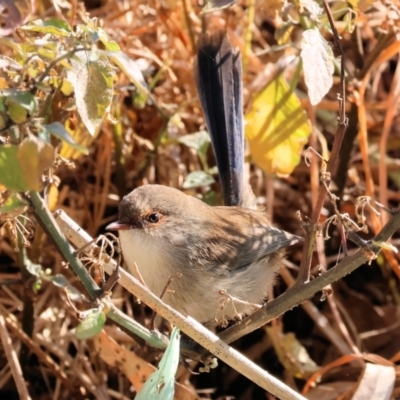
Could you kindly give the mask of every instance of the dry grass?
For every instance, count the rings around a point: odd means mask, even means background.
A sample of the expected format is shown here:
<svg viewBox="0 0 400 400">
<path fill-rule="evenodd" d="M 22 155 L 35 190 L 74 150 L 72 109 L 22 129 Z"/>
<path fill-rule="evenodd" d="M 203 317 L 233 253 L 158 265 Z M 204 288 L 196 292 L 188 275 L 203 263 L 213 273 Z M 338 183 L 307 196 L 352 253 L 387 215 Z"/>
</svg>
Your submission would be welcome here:
<svg viewBox="0 0 400 400">
<path fill-rule="evenodd" d="M 90 139 L 90 155 L 75 158 L 73 170 L 63 163 L 56 172 L 60 182 L 53 209 L 62 208 L 83 228 L 94 236 L 104 231 L 105 225 L 115 219 L 120 196 L 145 183 L 158 183 L 179 188 L 189 172 L 202 169 L 196 152 L 176 142 L 177 137 L 205 128 L 196 94 L 192 73 L 194 42 L 205 22 L 208 32 L 226 28 L 233 43 L 244 52 L 247 15 L 243 2 L 230 9 L 200 18 L 198 5 L 188 0 L 150 1 L 131 0 L 94 2 L 87 0 L 86 6 L 90 16 L 99 18 L 108 34 L 142 68 L 146 81 L 154 84 L 153 93 L 163 115 L 150 104 L 141 109 L 134 107 L 128 80 L 120 74 L 112 112 L 118 118 L 120 126 L 105 122 L 96 138 Z M 18 398 L 16 386 L 4 350 L 13 348 L 18 354 L 25 385 L 34 399 L 130 398 L 150 373 L 160 357 L 160 352 L 136 341 L 111 324 L 106 326 L 104 333 L 93 340 L 79 341 L 73 332 L 79 321 L 63 290 L 45 281 L 36 290 L 32 290 L 34 279 L 19 269 L 20 257 L 26 257 L 57 274 L 62 272 L 78 289 L 82 289 L 40 228 L 35 228 L 25 255 L 15 252 L 9 225 L 0 227 L 0 328 L 2 339 L 7 334 L 11 341 L 0 353 L 0 397 L 6 399 Z M 284 333 L 293 332 L 317 366 L 326 366 L 347 355 L 348 363 L 328 368 L 319 387 L 308 394 L 309 398 L 322 398 L 321 390 L 333 390 L 333 396 L 324 398 L 348 398 L 363 368 L 360 353 L 373 353 L 396 364 L 400 360 L 399 287 L 399 257 L 386 250 L 370 265 L 366 265 L 333 286 L 333 293 L 325 302 L 317 298 L 288 312 L 270 325 L 239 340 L 234 346 L 252 360 L 291 386 L 301 389 L 316 367 L 304 364 L 290 349 L 297 342 L 284 340 Z M 387 206 L 398 206 L 400 181 L 399 85 L 398 42 L 393 41 L 373 57 L 370 65 L 361 65 L 354 50 L 355 35 L 340 29 L 349 71 L 347 112 L 351 123 L 343 146 L 349 148 L 347 168 L 339 173 L 336 183 L 343 192 L 342 211 L 355 218 L 355 198 L 366 194 Z M 276 224 L 294 234 L 303 234 L 296 211 L 309 216 L 317 195 L 319 167 L 316 162 L 309 168 L 302 162 L 288 179 L 267 179 L 258 167 L 250 165 L 252 186 L 261 203 L 265 203 Z M 175 397 L 179 399 L 194 398 L 224 399 L 233 396 L 239 400 L 269 398 L 261 389 L 224 365 L 208 374 L 192 374 L 188 367 L 180 365 L 176 381 L 182 385 Z M 252 94 L 273 76 L 277 66 L 294 53 L 290 48 L 264 55 L 256 55 L 274 43 L 273 32 L 280 19 L 268 19 L 268 2 L 257 0 L 251 51 L 246 52 L 245 103 L 247 108 Z M 393 30 L 399 19 L 393 7 L 378 2 L 373 9 L 360 14 L 358 31 L 363 43 L 362 60 L 370 60 L 382 34 Z M 298 87 L 301 98 L 315 129 L 309 143 L 320 152 L 325 141 L 330 146 L 336 127 L 336 85 L 317 109 L 308 105 L 301 80 Z M 340 237 L 335 227 L 330 230 L 331 240 L 318 243 L 314 254 L 312 274 L 318 275 L 318 265 L 333 266 L 344 254 L 339 253 Z M 150 324 L 151 312 L 116 285 L 112 295 L 115 305 L 144 325 Z M 277 295 L 291 285 L 301 258 L 301 245 L 290 250 L 288 263 L 276 288 Z M 79 22 L 84 14 L 83 3 L 58 3 L 71 24 Z M 387 216 L 366 212 L 370 233 L 379 232 Z M 37 16 L 58 14 L 45 2 L 38 2 Z M 218 184 L 212 186 L 215 202 L 221 202 Z M 300 28 L 295 28 L 292 38 L 298 44 Z M 397 377 L 395 394 L 400 397 L 400 383 Z M 116 149 L 120 152 L 121 165 L 116 164 Z M 288 78 L 295 72 L 289 67 L 284 70 Z M 323 213 L 325 218 L 331 211 L 328 202 Z M 392 241 L 399 248 L 400 238 L 398 234 Z M 209 163 L 213 166 L 213 156 L 209 151 Z M 77 307 L 86 308 L 85 304 L 77 303 Z"/>
</svg>

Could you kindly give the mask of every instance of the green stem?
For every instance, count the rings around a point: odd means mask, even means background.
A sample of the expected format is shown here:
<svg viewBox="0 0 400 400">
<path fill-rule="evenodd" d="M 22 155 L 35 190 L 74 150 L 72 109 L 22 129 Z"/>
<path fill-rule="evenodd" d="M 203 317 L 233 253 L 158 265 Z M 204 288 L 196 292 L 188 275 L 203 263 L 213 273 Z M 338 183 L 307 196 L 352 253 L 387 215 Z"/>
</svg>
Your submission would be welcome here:
<svg viewBox="0 0 400 400">
<path fill-rule="evenodd" d="M 74 250 L 60 230 L 55 220 L 46 203 L 39 194 L 38 192 L 30 191 L 29 196 L 33 206 L 36 217 L 43 229 L 53 241 L 60 253 L 69 264 L 82 283 L 90 297 L 93 300 L 97 299 L 102 292 L 101 290 L 93 280 L 80 261 L 80 260 L 75 257 Z"/>
<path fill-rule="evenodd" d="M 33 299 L 32 280 L 32 276 L 27 268 L 27 254 L 25 246 L 24 246 L 22 234 L 18 232 L 17 235 L 17 243 L 18 251 L 17 256 L 18 262 L 21 272 L 22 280 L 24 289 L 23 298 L 22 327 L 24 333 L 31 338 L 33 334 L 34 324 L 34 308 Z M 28 377 L 26 369 L 30 352 L 29 348 L 24 344 L 22 343 L 20 355 L 20 363 L 24 371 L 24 375 Z"/>
<path fill-rule="evenodd" d="M 29 196 L 39 223 L 48 236 L 52 238 L 59 252 L 69 264 L 82 283 L 86 290 L 92 300 L 96 300 L 103 292 L 96 284 L 93 280 L 80 261 L 74 254 L 74 250 L 60 229 L 52 214 L 48 208 L 46 203 L 38 193 L 34 191 L 30 191 Z M 115 307 L 108 312 L 107 317 L 126 330 L 143 339 L 151 346 L 164 349 L 167 345 L 169 341 L 167 337 L 158 333 L 150 331 L 119 311 Z"/>
</svg>

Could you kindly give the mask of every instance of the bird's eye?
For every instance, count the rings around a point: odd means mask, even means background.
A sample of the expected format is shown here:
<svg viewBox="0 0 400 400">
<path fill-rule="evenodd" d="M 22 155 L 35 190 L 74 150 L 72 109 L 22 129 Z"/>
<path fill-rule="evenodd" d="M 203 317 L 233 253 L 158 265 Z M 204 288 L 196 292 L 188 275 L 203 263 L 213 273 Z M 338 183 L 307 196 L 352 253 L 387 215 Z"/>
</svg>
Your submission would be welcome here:
<svg viewBox="0 0 400 400">
<path fill-rule="evenodd" d="M 153 213 L 149 215 L 148 220 L 149 222 L 153 223 L 157 223 L 160 219 L 160 214 L 158 213 Z"/>
</svg>

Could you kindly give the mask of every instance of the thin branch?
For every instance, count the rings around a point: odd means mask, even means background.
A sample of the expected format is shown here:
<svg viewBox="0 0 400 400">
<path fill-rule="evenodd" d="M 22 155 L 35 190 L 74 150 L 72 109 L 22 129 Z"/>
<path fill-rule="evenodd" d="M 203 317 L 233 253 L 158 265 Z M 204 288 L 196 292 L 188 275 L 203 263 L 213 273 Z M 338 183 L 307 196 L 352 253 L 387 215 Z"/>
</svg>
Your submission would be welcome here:
<svg viewBox="0 0 400 400">
<path fill-rule="evenodd" d="M 291 399 L 304 399 L 304 398 L 280 381 L 253 363 L 240 353 L 229 346 L 214 334 L 201 324 L 189 316 L 185 317 L 164 303 L 137 279 L 129 274 L 121 268 L 120 270 L 121 276 L 119 283 L 130 292 L 139 298 L 146 304 L 156 312 L 171 323 L 179 328 L 191 338 L 203 347 L 252 381 L 279 398 L 290 400 Z M 56 218 L 60 227 L 75 246 L 80 247 L 86 243 L 92 241 L 92 238 L 67 216 L 64 212 L 60 210 L 56 214 Z M 108 263 L 104 263 L 103 268 L 108 274 L 112 274 L 116 266 L 114 261 Z"/>
<path fill-rule="evenodd" d="M 0 304 L 0 312 L 7 316 L 5 316 L 5 322 L 8 329 L 13 332 L 16 336 L 31 352 L 35 354 L 38 358 L 45 366 L 47 368 L 52 371 L 52 373 L 66 385 L 70 385 L 69 377 L 66 373 L 40 346 L 36 341 L 36 338 L 33 339 L 26 334 L 18 324 L 15 319 L 10 316 L 11 315 L 6 315 L 7 310 Z"/>
<path fill-rule="evenodd" d="M 341 60 L 340 83 L 340 92 L 338 97 L 339 107 L 338 125 L 331 153 L 323 179 L 325 179 L 325 185 L 320 185 L 320 191 L 309 223 L 306 227 L 306 234 L 303 255 L 298 276 L 296 281 L 296 285 L 301 285 L 309 281 L 310 277 L 310 269 L 314 245 L 321 211 L 326 198 L 331 177 L 335 175 L 336 171 L 341 147 L 348 124 L 345 111 L 345 76 L 344 53 L 340 43 L 340 39 L 337 31 L 335 27 L 333 18 L 326 0 L 324 0 L 324 6 L 333 33 L 335 46 L 339 52 Z"/>
<path fill-rule="evenodd" d="M 75 254 L 74 250 L 58 226 L 46 203 L 37 192 L 31 191 L 30 197 L 37 219 L 43 229 L 52 240 L 60 253 L 69 264 L 72 269 L 78 277 L 92 300 L 95 301 L 103 294 L 103 290 L 98 287 Z M 114 308 L 108 313 L 108 317 L 119 325 L 124 327 L 150 344 L 151 346 L 164 349 L 168 345 L 169 339 L 163 335 L 151 332 L 127 316 L 121 317 L 120 311 Z M 76 248 L 80 248 L 88 242 L 82 241 Z M 80 230 L 79 225 L 75 229 Z M 65 235 L 69 235 L 68 229 Z"/>
<path fill-rule="evenodd" d="M 13 346 L 11 338 L 6 327 L 5 318 L 0 311 L 0 336 L 6 358 L 14 379 L 20 399 L 25 400 L 31 399 L 25 383 L 22 371 L 17 355 Z"/>
<path fill-rule="evenodd" d="M 368 249 L 373 253 L 368 255 L 367 249 L 360 249 L 348 257 L 344 258 L 338 265 L 306 284 L 294 286 L 288 290 L 276 299 L 266 305 L 266 307 L 258 311 L 246 318 L 241 322 L 225 330 L 218 336 L 227 343 L 231 343 L 243 336 L 266 324 L 266 323 L 305 301 L 311 298 L 317 293 L 322 290 L 328 285 L 344 277 L 371 259 L 371 256 L 377 256 L 382 248 L 378 246 L 372 246 Z M 400 227 L 400 208 L 395 212 L 379 234 L 374 237 L 373 241 L 378 242 L 386 242 Z"/>
<path fill-rule="evenodd" d="M 29 194 L 29 198 L 33 206 L 36 217 L 37 220 L 47 234 L 53 241 L 59 252 L 69 264 L 85 288 L 91 299 L 94 300 L 98 298 L 102 293 L 102 291 L 93 280 L 80 261 L 74 256 L 74 250 L 60 230 L 46 203 L 42 198 L 38 192 L 32 191 Z"/>
<path fill-rule="evenodd" d="M 46 69 L 43 72 L 35 83 L 35 86 L 32 93 L 34 95 L 37 89 L 39 84 L 50 74 L 51 69 L 52 69 L 61 61 L 65 59 L 71 58 L 72 56 L 78 52 L 85 51 L 89 51 L 91 50 L 82 46 L 79 46 L 74 48 L 69 51 L 64 53 L 50 62 Z"/>
</svg>

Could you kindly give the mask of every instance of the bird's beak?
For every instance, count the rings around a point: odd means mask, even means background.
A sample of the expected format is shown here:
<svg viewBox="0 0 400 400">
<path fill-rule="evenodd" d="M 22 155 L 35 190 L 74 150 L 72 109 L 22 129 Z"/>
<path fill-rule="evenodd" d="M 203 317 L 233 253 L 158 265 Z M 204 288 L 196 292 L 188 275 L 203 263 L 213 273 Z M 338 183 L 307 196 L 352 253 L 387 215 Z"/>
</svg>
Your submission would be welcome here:
<svg viewBox="0 0 400 400">
<path fill-rule="evenodd" d="M 127 230 L 131 229 L 131 226 L 127 224 L 123 223 L 119 221 L 117 221 L 108 225 L 105 229 L 108 230 L 114 231 Z"/>
</svg>

